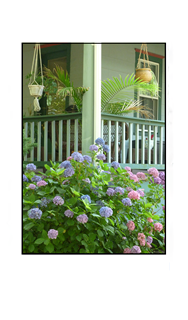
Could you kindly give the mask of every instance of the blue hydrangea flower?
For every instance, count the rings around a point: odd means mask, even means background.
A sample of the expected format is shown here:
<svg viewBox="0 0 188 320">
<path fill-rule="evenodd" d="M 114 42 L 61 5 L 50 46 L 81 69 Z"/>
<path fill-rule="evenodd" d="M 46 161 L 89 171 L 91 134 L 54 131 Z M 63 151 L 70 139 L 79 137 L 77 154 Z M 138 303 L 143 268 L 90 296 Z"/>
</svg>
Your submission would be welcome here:
<svg viewBox="0 0 188 320">
<path fill-rule="evenodd" d="M 74 215 L 74 213 L 70 210 L 66 210 L 64 213 L 65 216 L 72 218 Z"/>
<path fill-rule="evenodd" d="M 113 213 L 112 209 L 108 207 L 102 207 L 99 211 L 99 212 L 102 217 L 106 217 L 106 218 L 110 217 Z"/>
<path fill-rule="evenodd" d="M 122 203 L 126 206 L 132 206 L 132 203 L 130 199 L 128 198 L 124 198 L 123 200 L 122 198 Z"/>
<path fill-rule="evenodd" d="M 99 200 L 95 202 L 97 203 L 96 204 L 101 207 L 105 207 L 104 203 L 100 200 Z"/>
<path fill-rule="evenodd" d="M 58 231 L 54 229 L 50 229 L 48 232 L 48 238 L 52 239 L 56 239 L 58 235 Z"/>
<path fill-rule="evenodd" d="M 59 168 L 66 168 L 64 169 L 71 167 L 72 166 L 70 162 L 71 161 L 66 160 L 64 161 L 60 164 Z"/>
<path fill-rule="evenodd" d="M 41 180 L 43 179 L 39 176 L 36 175 L 30 179 L 34 182 L 42 181 Z"/>
<path fill-rule="evenodd" d="M 88 199 L 89 203 L 91 203 L 91 199 L 89 195 L 83 195 L 82 194 L 81 199 L 85 200 L 83 199 Z"/>
<path fill-rule="evenodd" d="M 98 151 L 98 147 L 95 145 L 90 145 L 89 150 L 92 151 Z"/>
<path fill-rule="evenodd" d="M 96 144 L 99 145 L 104 145 L 105 143 L 105 141 L 101 138 L 97 138 L 95 141 Z"/>
<path fill-rule="evenodd" d="M 103 147 L 103 151 L 107 153 L 109 153 L 110 149 L 109 146 L 104 144 Z"/>
<path fill-rule="evenodd" d="M 64 174 L 63 172 L 64 177 L 68 177 L 72 176 L 75 172 L 73 168 L 72 167 L 68 167 L 64 172 Z"/>
<path fill-rule="evenodd" d="M 38 208 L 32 208 L 34 209 L 30 209 L 28 212 L 28 214 L 29 218 L 34 219 L 40 219 L 42 215 L 42 211 Z"/>
<path fill-rule="evenodd" d="M 23 173 L 23 182 L 29 182 L 29 180 Z"/>
<path fill-rule="evenodd" d="M 53 203 L 56 205 L 63 205 L 64 204 L 64 200 L 59 196 L 55 196 L 53 200 Z"/>
<path fill-rule="evenodd" d="M 82 179 L 82 181 L 83 181 L 90 184 L 91 182 L 89 178 L 85 178 L 87 179 Z"/>
<path fill-rule="evenodd" d="M 120 187 L 116 187 L 115 189 L 115 193 L 119 193 L 122 194 L 126 191 L 124 189 Z"/>
<path fill-rule="evenodd" d="M 45 198 L 47 197 L 44 197 L 40 200 L 42 201 L 40 205 L 42 207 L 47 207 L 47 206 L 51 201 L 52 200 Z"/>
<path fill-rule="evenodd" d="M 74 160 L 79 162 L 83 162 L 84 160 L 83 155 L 82 157 L 81 153 L 78 152 L 74 152 L 71 156 L 73 156 L 71 157 L 75 159 Z"/>
<path fill-rule="evenodd" d="M 109 196 L 113 196 L 115 192 L 116 191 L 112 188 L 108 188 L 106 192 L 107 195 Z"/>
<path fill-rule="evenodd" d="M 91 157 L 87 155 L 84 155 L 83 157 L 85 161 L 87 161 L 89 163 L 93 162 L 92 161 Z"/>
<path fill-rule="evenodd" d="M 91 193 L 92 191 L 95 195 L 99 195 L 98 194 L 97 190 L 100 188 L 91 186 Z"/>
<path fill-rule="evenodd" d="M 159 184 L 161 184 L 161 179 L 159 177 L 155 177 L 157 178 L 154 178 L 154 183 Z"/>
<path fill-rule="evenodd" d="M 26 170 L 29 171 L 35 171 L 36 170 L 36 166 L 32 163 L 26 165 Z"/>
<path fill-rule="evenodd" d="M 103 154 L 98 154 L 97 157 L 97 159 L 102 160 L 106 160 L 106 156 Z"/>
<path fill-rule="evenodd" d="M 120 167 L 120 164 L 118 162 L 114 161 L 111 163 L 111 165 L 115 170 Z"/>
</svg>

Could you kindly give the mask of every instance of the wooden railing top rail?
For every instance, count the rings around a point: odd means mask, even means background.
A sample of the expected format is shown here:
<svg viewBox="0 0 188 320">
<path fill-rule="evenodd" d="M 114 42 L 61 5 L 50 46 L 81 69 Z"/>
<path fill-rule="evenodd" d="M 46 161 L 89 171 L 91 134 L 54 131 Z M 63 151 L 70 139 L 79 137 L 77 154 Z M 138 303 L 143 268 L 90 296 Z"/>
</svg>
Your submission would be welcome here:
<svg viewBox="0 0 188 320">
<path fill-rule="evenodd" d="M 78 119 L 82 119 L 82 113 L 67 113 L 65 114 L 51 115 L 33 116 L 27 117 L 23 117 L 23 122 L 33 122 L 46 121 L 50 121 L 67 120 Z"/>
<path fill-rule="evenodd" d="M 102 113 L 101 115 L 101 119 L 103 120 L 107 120 L 123 122 L 128 122 L 138 124 L 150 125 L 155 126 L 165 126 L 165 121 L 154 120 L 152 119 L 147 119 L 132 117 L 121 116 L 112 114 Z"/>
</svg>

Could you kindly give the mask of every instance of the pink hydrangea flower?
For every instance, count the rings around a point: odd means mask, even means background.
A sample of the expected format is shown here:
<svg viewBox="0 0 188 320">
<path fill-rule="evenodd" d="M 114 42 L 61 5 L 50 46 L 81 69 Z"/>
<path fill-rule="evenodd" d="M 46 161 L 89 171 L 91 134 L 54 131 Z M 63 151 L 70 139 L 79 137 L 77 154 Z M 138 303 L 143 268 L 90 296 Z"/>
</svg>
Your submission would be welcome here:
<svg viewBox="0 0 188 320">
<path fill-rule="evenodd" d="M 150 243 L 148 242 L 147 241 L 146 245 L 149 249 L 150 248 L 152 247 Z"/>
<path fill-rule="evenodd" d="M 137 239 L 140 240 L 144 240 L 145 239 L 145 235 L 142 233 L 138 233 Z"/>
<path fill-rule="evenodd" d="M 128 193 L 128 197 L 131 199 L 138 200 L 140 199 L 140 194 L 136 191 L 133 190 Z"/>
<path fill-rule="evenodd" d="M 133 174 L 131 176 L 130 174 L 130 179 L 133 180 L 135 181 L 133 182 L 139 182 L 139 180 L 137 176 L 138 175 Z"/>
<path fill-rule="evenodd" d="M 47 182 L 43 180 L 42 180 L 38 182 L 37 181 L 37 185 L 38 187 L 42 186 L 46 186 L 47 184 Z"/>
<path fill-rule="evenodd" d="M 144 189 L 138 189 L 137 192 L 141 195 L 139 196 L 144 197 Z"/>
<path fill-rule="evenodd" d="M 124 169 L 128 171 L 131 171 L 131 168 L 127 166 L 124 168 Z"/>
<path fill-rule="evenodd" d="M 155 231 L 159 231 L 159 232 L 163 229 L 163 225 L 160 223 L 155 223 L 154 225 L 154 229 Z"/>
<path fill-rule="evenodd" d="M 147 221 L 151 223 L 152 221 L 153 223 L 153 219 L 151 218 L 147 218 Z"/>
<path fill-rule="evenodd" d="M 131 249 L 127 248 L 125 248 L 123 252 L 124 253 L 131 253 Z"/>
<path fill-rule="evenodd" d="M 36 187 L 36 185 L 32 184 L 31 184 L 27 187 L 30 189 L 35 189 Z"/>
<path fill-rule="evenodd" d="M 165 210 L 165 206 L 163 206 L 162 209 Z"/>
<path fill-rule="evenodd" d="M 128 228 L 129 231 L 133 231 L 135 229 L 135 225 L 133 221 L 128 221 L 128 223 L 126 224 Z"/>
<path fill-rule="evenodd" d="M 141 172 L 137 172 L 136 174 L 139 179 L 144 180 L 147 178 L 145 174 L 146 173 Z"/>
<path fill-rule="evenodd" d="M 74 158 L 70 156 L 66 159 L 68 160 L 72 160 Z"/>
<path fill-rule="evenodd" d="M 155 168 L 149 168 L 148 171 L 149 174 L 151 175 L 155 178 L 159 176 L 159 171 Z"/>
<path fill-rule="evenodd" d="M 141 239 L 143 240 L 140 240 L 140 246 L 145 246 L 145 239 Z"/>
</svg>

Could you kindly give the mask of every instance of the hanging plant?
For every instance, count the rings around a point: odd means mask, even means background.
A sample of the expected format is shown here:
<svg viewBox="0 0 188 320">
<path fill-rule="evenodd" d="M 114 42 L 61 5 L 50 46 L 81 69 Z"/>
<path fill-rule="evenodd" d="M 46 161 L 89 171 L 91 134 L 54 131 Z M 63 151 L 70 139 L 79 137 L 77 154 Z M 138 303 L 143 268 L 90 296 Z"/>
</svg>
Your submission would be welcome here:
<svg viewBox="0 0 188 320">
<path fill-rule="evenodd" d="M 40 44 L 36 44 L 34 50 L 33 60 L 31 70 L 31 74 L 29 83 L 28 87 L 30 92 L 30 95 L 34 97 L 34 111 L 40 111 L 41 108 L 40 107 L 39 103 L 38 98 L 42 96 L 44 87 L 43 82 L 43 77 L 42 66 L 41 55 Z M 42 82 L 41 86 L 37 81 L 38 61 L 38 54 L 39 56 L 40 61 L 41 77 Z"/>
<path fill-rule="evenodd" d="M 147 49 L 147 44 L 142 44 L 141 47 L 139 56 L 137 66 L 135 77 L 135 79 L 141 80 L 147 83 L 151 81 L 152 77 L 151 69 L 150 69 L 149 65 L 149 61 Z M 143 52 L 144 68 L 139 68 L 140 59 L 141 55 Z M 145 58 L 145 53 L 146 55 L 147 61 Z M 147 68 L 146 66 L 146 62 L 148 66 Z"/>
</svg>

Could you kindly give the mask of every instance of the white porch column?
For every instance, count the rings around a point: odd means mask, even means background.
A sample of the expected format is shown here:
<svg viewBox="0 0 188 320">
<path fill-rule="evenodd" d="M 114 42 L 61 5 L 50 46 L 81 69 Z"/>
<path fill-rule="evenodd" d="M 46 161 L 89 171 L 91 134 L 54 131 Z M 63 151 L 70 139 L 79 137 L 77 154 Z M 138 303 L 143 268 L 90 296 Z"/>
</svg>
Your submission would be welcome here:
<svg viewBox="0 0 188 320">
<path fill-rule="evenodd" d="M 94 44 L 94 141 L 99 137 L 101 137 L 101 53 L 102 45 L 100 44 Z"/>
</svg>

